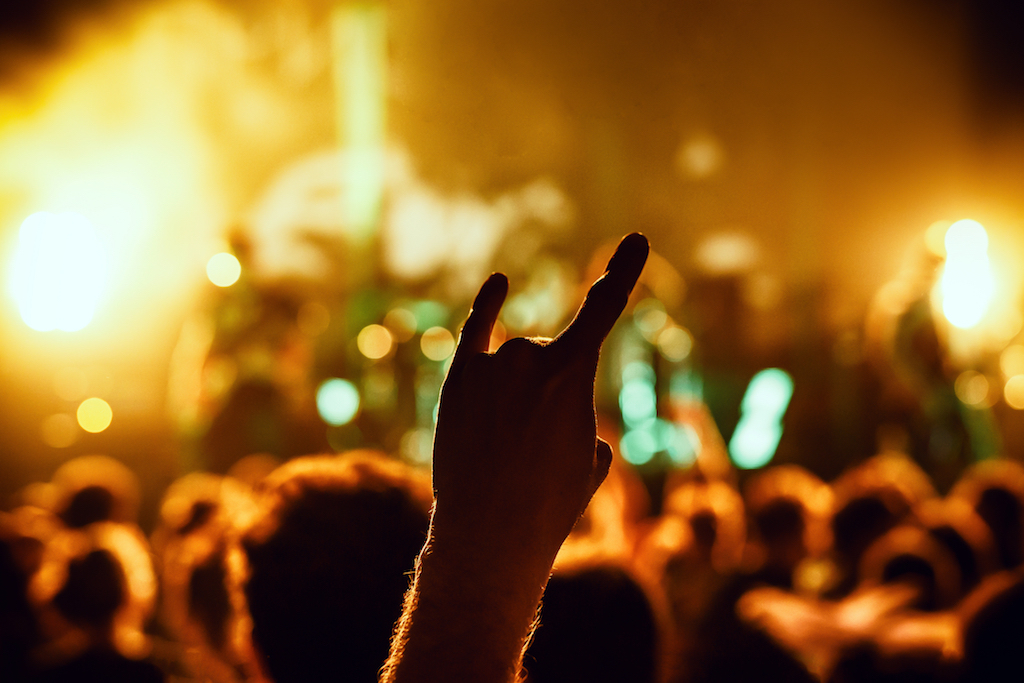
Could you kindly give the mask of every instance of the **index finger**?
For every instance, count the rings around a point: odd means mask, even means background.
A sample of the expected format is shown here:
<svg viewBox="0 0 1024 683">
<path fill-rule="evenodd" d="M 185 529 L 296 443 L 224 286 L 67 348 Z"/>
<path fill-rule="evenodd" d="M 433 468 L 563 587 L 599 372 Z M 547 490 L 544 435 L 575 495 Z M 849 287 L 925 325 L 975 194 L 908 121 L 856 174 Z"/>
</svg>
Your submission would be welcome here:
<svg viewBox="0 0 1024 683">
<path fill-rule="evenodd" d="M 482 285 L 474 301 L 468 317 L 462 329 L 450 370 L 454 373 L 466 362 L 467 358 L 477 353 L 487 353 L 492 330 L 508 291 L 508 279 L 503 273 L 493 273 Z"/>
<path fill-rule="evenodd" d="M 649 251 L 649 245 L 646 237 L 639 233 L 633 233 L 623 238 L 609 262 L 605 272 L 591 287 L 585 299 L 573 320 L 551 345 L 566 355 L 595 354 L 621 314 L 645 264 Z"/>
</svg>

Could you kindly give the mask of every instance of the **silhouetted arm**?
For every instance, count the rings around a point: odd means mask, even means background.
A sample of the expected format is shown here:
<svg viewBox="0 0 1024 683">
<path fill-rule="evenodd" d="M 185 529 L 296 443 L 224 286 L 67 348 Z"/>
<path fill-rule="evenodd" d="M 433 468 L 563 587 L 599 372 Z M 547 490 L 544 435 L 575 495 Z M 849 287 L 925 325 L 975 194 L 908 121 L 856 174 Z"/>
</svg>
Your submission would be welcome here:
<svg viewBox="0 0 1024 683">
<path fill-rule="evenodd" d="M 433 481 L 436 497 L 429 536 L 422 552 L 382 679 L 389 682 L 436 681 L 512 681 L 519 675 L 522 649 L 529 635 L 556 553 L 608 472 L 612 453 L 607 443 L 597 440 L 594 404 L 594 381 L 602 342 L 621 313 L 646 260 L 649 245 L 644 237 L 636 233 L 623 239 L 603 276 L 593 285 L 572 323 L 554 340 L 511 339 L 492 354 L 487 353 L 490 335 L 508 290 L 506 276 L 495 273 L 482 286 L 465 325 L 442 391 L 434 446 Z"/>
</svg>

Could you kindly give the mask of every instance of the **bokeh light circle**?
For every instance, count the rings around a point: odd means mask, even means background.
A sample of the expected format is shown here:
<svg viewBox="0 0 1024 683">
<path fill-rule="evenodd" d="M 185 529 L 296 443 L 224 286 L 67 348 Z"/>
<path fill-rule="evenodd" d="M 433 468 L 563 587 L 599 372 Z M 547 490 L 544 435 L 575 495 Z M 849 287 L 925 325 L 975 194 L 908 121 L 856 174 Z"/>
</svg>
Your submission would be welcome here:
<svg viewBox="0 0 1024 683">
<path fill-rule="evenodd" d="M 85 431 L 92 433 L 98 433 L 103 431 L 108 428 L 112 420 L 112 410 L 108 403 L 102 399 L 97 397 L 93 397 L 85 400 L 79 405 L 76 415 L 78 423 Z"/>
<path fill-rule="evenodd" d="M 338 378 L 331 378 L 321 383 L 316 392 L 316 404 L 319 415 L 328 425 L 339 426 L 349 423 L 356 415 L 360 406 L 360 395 L 358 389 L 349 381 Z"/>
<path fill-rule="evenodd" d="M 235 256 L 226 252 L 221 252 L 211 257 L 207 264 L 206 270 L 209 280 L 215 285 L 219 287 L 228 287 L 236 283 L 240 277 L 241 273 L 241 264 Z"/>
</svg>

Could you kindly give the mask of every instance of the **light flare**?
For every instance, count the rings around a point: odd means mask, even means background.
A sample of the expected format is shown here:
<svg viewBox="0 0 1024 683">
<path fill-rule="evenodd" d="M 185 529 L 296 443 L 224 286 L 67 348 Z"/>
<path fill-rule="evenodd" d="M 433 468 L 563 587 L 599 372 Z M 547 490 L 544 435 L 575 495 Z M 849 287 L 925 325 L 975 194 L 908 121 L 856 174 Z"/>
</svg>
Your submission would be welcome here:
<svg viewBox="0 0 1024 683">
<path fill-rule="evenodd" d="M 61 213 L 39 212 L 29 216 L 21 225 L 11 281 L 11 291 L 18 305 L 21 317 L 28 326 L 38 331 L 79 331 L 91 322 L 107 279 L 107 256 L 93 225 L 83 216 L 70 212 Z"/>
<path fill-rule="evenodd" d="M 207 263 L 206 270 L 208 278 L 213 284 L 219 287 L 226 288 L 236 283 L 240 278 L 242 269 L 239 260 L 232 254 L 225 252 L 221 252 L 211 257 Z"/>
<path fill-rule="evenodd" d="M 947 229 L 945 240 L 947 259 L 940 283 L 943 314 L 952 325 L 962 330 L 976 327 L 988 310 L 995 292 L 995 284 L 988 254 L 989 239 L 984 227 L 976 221 L 965 219 L 956 222 Z"/>
</svg>

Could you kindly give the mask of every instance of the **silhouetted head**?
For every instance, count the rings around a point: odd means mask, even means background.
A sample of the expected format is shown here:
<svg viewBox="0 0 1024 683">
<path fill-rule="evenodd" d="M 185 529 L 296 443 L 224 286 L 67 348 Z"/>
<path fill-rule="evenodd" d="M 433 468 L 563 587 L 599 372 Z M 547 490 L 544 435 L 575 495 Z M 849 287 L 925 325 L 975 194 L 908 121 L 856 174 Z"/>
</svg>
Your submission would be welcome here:
<svg viewBox="0 0 1024 683">
<path fill-rule="evenodd" d="M 833 515 L 832 523 L 833 541 L 836 554 L 845 565 L 854 567 L 870 545 L 897 524 L 899 518 L 880 496 L 866 495 L 849 501 Z"/>
<path fill-rule="evenodd" d="M 71 498 L 67 506 L 60 514 L 62 520 L 69 528 L 81 528 L 93 523 L 112 519 L 112 513 L 114 505 L 114 496 L 107 488 L 97 485 L 91 485 L 78 490 Z"/>
<path fill-rule="evenodd" d="M 713 547 L 717 537 L 717 520 L 714 514 L 710 511 L 702 511 L 695 514 L 690 520 L 690 524 L 693 534 L 694 541 L 701 551 L 703 556 L 710 556 Z"/>
<path fill-rule="evenodd" d="M 971 466 L 964 474 L 951 492 L 950 496 L 966 501 L 991 530 L 999 562 L 1004 568 L 1013 569 L 1024 563 L 1024 465 L 1012 460 L 994 459 L 979 462 Z"/>
<path fill-rule="evenodd" d="M 859 571 L 862 581 L 868 585 L 899 583 L 917 588 L 917 596 L 912 605 L 916 609 L 926 611 L 946 610 L 952 608 L 963 595 L 961 576 L 956 560 L 945 546 L 927 531 L 913 526 L 905 525 L 894 529 L 879 539 L 865 552 Z"/>
<path fill-rule="evenodd" d="M 786 497 L 781 497 L 772 501 L 754 513 L 753 518 L 755 529 L 767 552 L 766 559 L 768 565 L 791 574 L 797 565 L 807 554 L 807 548 L 805 542 L 805 526 L 804 508 L 799 501 Z"/>
<path fill-rule="evenodd" d="M 964 648 L 965 676 L 961 679 L 967 683 L 987 683 L 991 681 L 1001 681 L 1024 680 L 1024 659 L 1021 655 L 1021 646 L 1024 641 L 1024 582 L 1019 576 L 1005 575 L 994 577 L 984 588 L 998 588 L 986 595 L 984 601 L 966 615 L 963 636 Z"/>
<path fill-rule="evenodd" d="M 101 549 L 91 551 L 82 558 L 74 559 L 68 565 L 67 580 L 52 602 L 68 620 L 80 626 L 106 630 L 112 626 L 114 616 L 125 597 L 125 579 L 123 570 L 118 561 L 110 552 Z"/>
<path fill-rule="evenodd" d="M 542 602 L 540 622 L 524 660 L 530 683 L 563 683 L 567 681 L 610 682 L 634 682 L 655 681 L 658 671 L 659 628 L 657 618 L 646 593 L 631 575 L 619 566 L 603 564 L 565 573 L 557 572 L 550 579 Z"/>
<path fill-rule="evenodd" d="M 363 453 L 337 457 L 324 456 L 295 459 L 267 477 L 262 516 L 242 539 L 251 572 L 244 588 L 253 622 L 253 641 L 275 681 L 354 680 L 376 681 L 378 671 L 387 658 L 392 627 L 400 615 L 414 560 L 423 545 L 429 522 L 430 487 L 425 478 L 385 458 Z"/>
<path fill-rule="evenodd" d="M 1005 568 L 1010 569 L 1017 567 L 1024 562 L 1024 507 L 1017 495 L 1006 489 L 994 486 L 986 489 L 982 492 L 976 505 L 977 514 L 984 520 L 991 530 L 995 539 L 1000 561 Z"/>
</svg>

